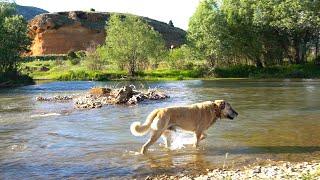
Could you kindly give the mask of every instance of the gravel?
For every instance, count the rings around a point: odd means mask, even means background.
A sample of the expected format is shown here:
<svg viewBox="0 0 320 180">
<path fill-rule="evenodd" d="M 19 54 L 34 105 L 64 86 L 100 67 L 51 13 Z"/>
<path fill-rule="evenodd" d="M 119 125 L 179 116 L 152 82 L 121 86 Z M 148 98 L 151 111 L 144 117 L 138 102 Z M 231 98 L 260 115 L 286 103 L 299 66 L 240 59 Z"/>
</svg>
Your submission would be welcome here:
<svg viewBox="0 0 320 180">
<path fill-rule="evenodd" d="M 168 179 L 191 180 L 218 180 L 223 179 L 234 180 L 257 179 L 263 179 L 267 180 L 272 179 L 301 179 L 320 180 L 320 162 L 303 162 L 297 163 L 285 162 L 280 163 L 271 164 L 264 166 L 257 166 L 245 168 L 241 170 L 237 169 L 238 170 L 232 170 L 218 169 L 210 170 L 205 174 L 197 176 L 192 175 L 188 175 L 188 173 L 182 173 L 176 176 L 160 175 L 152 177 L 148 177 L 145 179 Z"/>
</svg>

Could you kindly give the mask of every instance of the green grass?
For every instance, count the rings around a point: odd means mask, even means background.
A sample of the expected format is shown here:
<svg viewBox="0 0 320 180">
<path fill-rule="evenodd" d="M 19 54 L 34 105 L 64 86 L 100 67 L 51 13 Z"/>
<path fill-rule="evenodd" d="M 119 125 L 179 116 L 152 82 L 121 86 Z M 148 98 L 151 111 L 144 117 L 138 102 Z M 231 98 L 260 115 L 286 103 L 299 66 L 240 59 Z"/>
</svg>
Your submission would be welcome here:
<svg viewBox="0 0 320 180">
<path fill-rule="evenodd" d="M 188 79 L 199 78 L 203 77 L 204 71 L 200 69 L 192 70 L 171 70 L 167 69 L 149 70 L 137 72 L 136 78 L 128 77 L 126 71 L 114 70 L 117 69 L 111 66 L 106 66 L 101 69 L 103 70 L 94 70 L 96 71 L 89 70 L 82 63 L 75 65 L 70 60 L 63 61 L 59 61 L 54 60 L 50 61 L 39 61 L 25 62 L 21 64 L 21 71 L 29 75 L 33 78 L 39 80 L 39 79 L 44 80 L 48 79 L 55 80 L 97 80 L 97 81 L 129 79 L 146 80 L 179 80 Z"/>
<path fill-rule="evenodd" d="M 136 78 L 128 77 L 126 71 L 116 70 L 115 66 L 107 65 L 103 66 L 100 70 L 89 70 L 82 62 L 77 63 L 69 60 L 51 60 L 47 61 L 38 61 L 26 62 L 21 64 L 21 71 L 35 79 L 66 80 L 95 80 L 99 81 L 112 80 L 120 80 L 124 79 L 127 80 L 179 80 L 201 78 L 205 79 L 232 78 L 320 78 L 320 67 L 311 63 L 303 65 L 271 66 L 273 67 L 257 68 L 253 66 L 242 65 L 227 67 L 221 67 L 210 70 L 207 68 L 198 68 L 200 67 L 187 70 L 161 69 L 141 71 L 137 73 Z"/>
</svg>

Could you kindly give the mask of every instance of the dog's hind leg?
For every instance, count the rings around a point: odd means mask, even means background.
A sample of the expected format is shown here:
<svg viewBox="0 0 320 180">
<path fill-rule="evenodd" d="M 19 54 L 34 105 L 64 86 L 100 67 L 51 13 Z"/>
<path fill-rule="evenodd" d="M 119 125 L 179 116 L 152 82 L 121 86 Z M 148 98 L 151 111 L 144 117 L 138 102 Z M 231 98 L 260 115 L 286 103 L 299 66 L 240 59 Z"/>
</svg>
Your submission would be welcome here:
<svg viewBox="0 0 320 180">
<path fill-rule="evenodd" d="M 158 140 L 163 132 L 164 131 L 158 130 L 151 130 L 151 136 L 149 140 L 143 145 L 140 152 L 142 153 L 140 154 L 145 154 L 148 148 Z"/>
<path fill-rule="evenodd" d="M 195 132 L 194 135 L 194 142 L 193 146 L 196 147 L 198 147 L 199 143 L 200 142 L 202 133 Z"/>
<path fill-rule="evenodd" d="M 166 130 L 162 133 L 162 137 L 164 141 L 166 149 L 167 147 L 168 149 L 171 145 L 171 130 Z"/>
</svg>

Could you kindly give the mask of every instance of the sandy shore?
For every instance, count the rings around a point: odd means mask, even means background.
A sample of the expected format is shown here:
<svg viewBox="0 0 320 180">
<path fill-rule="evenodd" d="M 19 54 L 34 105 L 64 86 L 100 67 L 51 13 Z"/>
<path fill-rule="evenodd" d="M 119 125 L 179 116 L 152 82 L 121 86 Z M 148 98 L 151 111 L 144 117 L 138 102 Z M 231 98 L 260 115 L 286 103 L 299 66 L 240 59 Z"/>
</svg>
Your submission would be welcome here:
<svg viewBox="0 0 320 180">
<path fill-rule="evenodd" d="M 172 176 L 168 175 L 161 175 L 150 177 L 145 178 L 147 179 L 157 179 L 155 180 L 166 179 L 193 180 L 204 180 L 211 179 L 209 180 L 224 179 L 233 180 L 256 179 L 295 179 L 316 180 L 320 180 L 320 162 L 303 162 L 299 163 L 281 162 L 270 164 L 265 166 L 261 166 L 245 167 L 243 169 L 233 170 L 216 169 L 212 170 L 208 170 L 208 172 L 201 175 L 189 175 L 182 172 L 180 174 Z"/>
</svg>

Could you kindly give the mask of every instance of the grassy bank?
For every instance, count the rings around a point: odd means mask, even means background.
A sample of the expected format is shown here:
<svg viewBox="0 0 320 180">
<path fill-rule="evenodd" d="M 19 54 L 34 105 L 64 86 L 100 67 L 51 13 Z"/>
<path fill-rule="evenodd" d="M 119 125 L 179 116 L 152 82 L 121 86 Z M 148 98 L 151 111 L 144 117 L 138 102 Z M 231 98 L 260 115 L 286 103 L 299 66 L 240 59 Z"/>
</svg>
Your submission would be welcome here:
<svg viewBox="0 0 320 180">
<path fill-rule="evenodd" d="M 95 80 L 99 81 L 112 80 L 131 79 L 127 75 L 127 71 L 115 70 L 116 68 L 107 65 L 101 68 L 101 70 L 89 70 L 85 65 L 79 64 L 73 65 L 72 61 L 62 61 L 51 60 L 47 61 L 38 61 L 26 62 L 21 64 L 21 71 L 31 76 L 32 78 L 37 79 L 65 80 Z M 201 69 L 183 70 L 157 69 L 155 70 L 147 70 L 138 72 L 134 79 L 143 80 L 180 80 L 187 79 L 200 78 L 204 77 L 205 71 Z"/>
<path fill-rule="evenodd" d="M 254 66 L 242 65 L 226 67 L 218 67 L 210 70 L 209 68 L 199 66 L 185 70 L 175 70 L 166 68 L 151 70 L 140 71 L 134 79 L 141 80 L 179 80 L 201 78 L 260 78 L 320 78 L 320 66 L 315 65 L 310 63 L 311 64 L 298 65 L 276 66 L 261 68 L 257 68 Z M 21 71 L 35 79 L 65 80 L 94 80 L 101 81 L 110 80 L 133 79 L 127 76 L 127 72 L 118 70 L 110 65 L 105 65 L 99 70 L 90 70 L 83 64 L 79 63 L 75 64 L 73 61 L 65 60 L 64 61 L 58 60 L 47 60 L 45 61 L 38 61 L 26 62 L 21 64 Z"/>
</svg>

